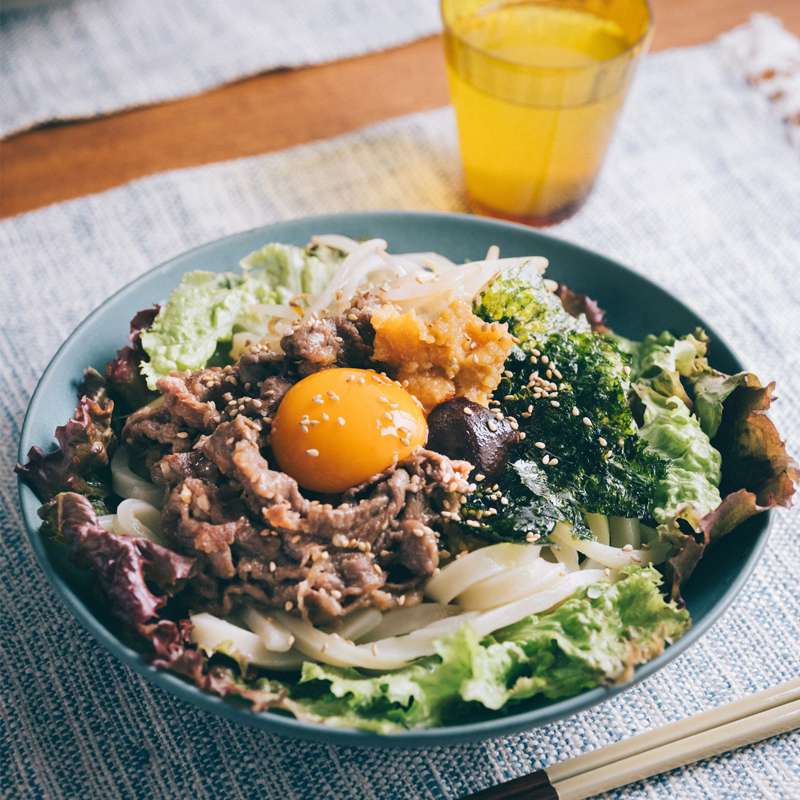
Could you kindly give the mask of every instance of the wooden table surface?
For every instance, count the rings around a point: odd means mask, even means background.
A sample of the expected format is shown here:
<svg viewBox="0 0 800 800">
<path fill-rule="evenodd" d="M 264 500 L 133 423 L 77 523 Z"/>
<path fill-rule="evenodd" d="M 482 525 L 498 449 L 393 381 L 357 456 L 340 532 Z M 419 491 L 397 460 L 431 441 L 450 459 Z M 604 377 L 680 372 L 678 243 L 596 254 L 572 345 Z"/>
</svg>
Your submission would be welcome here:
<svg viewBox="0 0 800 800">
<path fill-rule="evenodd" d="M 447 105 L 448 95 L 440 36 L 434 36 L 399 48 L 321 66 L 263 74 L 193 97 L 120 113 L 95 120 L 48 126 L 9 138 L 0 144 L 0 217 L 6 217 L 79 196 L 99 192 L 149 174 L 273 151 L 341 134 L 384 119 Z M 703 43 L 747 20 L 752 12 L 767 11 L 781 18 L 788 29 L 800 36 L 800 0 L 651 0 L 655 19 L 655 35 L 651 51 Z"/>
</svg>

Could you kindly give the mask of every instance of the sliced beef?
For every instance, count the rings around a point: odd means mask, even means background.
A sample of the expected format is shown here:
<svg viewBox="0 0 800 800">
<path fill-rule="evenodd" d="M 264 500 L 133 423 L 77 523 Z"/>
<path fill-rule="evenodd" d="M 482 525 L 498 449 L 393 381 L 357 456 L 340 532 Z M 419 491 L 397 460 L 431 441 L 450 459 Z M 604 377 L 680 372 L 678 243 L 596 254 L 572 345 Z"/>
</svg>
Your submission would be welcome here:
<svg viewBox="0 0 800 800">
<path fill-rule="evenodd" d="M 209 391 L 195 373 L 185 376 L 173 372 L 171 376 L 160 378 L 157 383 L 158 390 L 162 393 L 165 399 L 165 405 L 174 416 L 193 429 L 211 433 L 221 420 L 221 416 L 214 401 L 207 399 Z"/>
<path fill-rule="evenodd" d="M 153 443 L 177 447 L 179 452 L 184 448 L 184 443 L 178 435 L 183 429 L 181 420 L 176 420 L 166 405 L 156 407 L 146 406 L 131 415 L 123 429 L 122 436 L 122 442 L 137 449 L 149 447 Z"/>
<path fill-rule="evenodd" d="M 206 458 L 203 452 L 197 451 L 191 451 L 167 455 L 161 458 L 149 467 L 153 482 L 158 485 L 171 487 L 187 478 L 197 478 L 209 484 L 214 484 L 219 480 L 220 474 L 219 470 L 213 462 Z"/>
<path fill-rule="evenodd" d="M 371 361 L 375 332 L 370 322 L 370 318 L 374 305 L 368 302 L 361 307 L 353 307 L 345 314 L 321 319 L 296 329 L 281 339 L 281 347 L 288 359 L 297 363 L 298 376 L 304 377 L 324 369 L 334 367 L 369 368 L 374 366 Z"/>
<path fill-rule="evenodd" d="M 196 558 L 204 577 L 195 580 L 193 608 L 226 614 L 239 605 L 288 610 L 319 623 L 328 622 L 369 605 L 384 610 L 405 603 L 419 602 L 421 583 L 438 567 L 438 542 L 439 510 L 453 491 L 467 491 L 470 466 L 424 450 L 343 495 L 338 506 L 304 498 L 293 479 L 272 469 L 259 452 L 252 421 L 240 418 L 220 425 L 203 444 L 203 455 L 238 487 L 241 503 L 223 502 L 221 490 L 197 477 L 187 477 L 173 488 L 162 515 L 163 528 L 183 554 Z"/>
</svg>

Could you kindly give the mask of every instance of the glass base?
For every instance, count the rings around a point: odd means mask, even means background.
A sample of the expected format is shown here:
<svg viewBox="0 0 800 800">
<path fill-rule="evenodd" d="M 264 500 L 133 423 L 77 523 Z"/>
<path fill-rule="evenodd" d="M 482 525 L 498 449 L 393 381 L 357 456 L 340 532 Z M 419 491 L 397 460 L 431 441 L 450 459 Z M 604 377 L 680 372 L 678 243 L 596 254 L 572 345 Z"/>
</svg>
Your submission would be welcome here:
<svg viewBox="0 0 800 800">
<path fill-rule="evenodd" d="M 576 200 L 552 212 L 545 214 L 518 215 L 505 211 L 494 209 L 485 205 L 467 193 L 467 201 L 474 212 L 480 215 L 497 218 L 534 227 L 545 227 L 557 224 L 571 217 L 582 207 L 588 197 L 588 193 Z"/>
</svg>

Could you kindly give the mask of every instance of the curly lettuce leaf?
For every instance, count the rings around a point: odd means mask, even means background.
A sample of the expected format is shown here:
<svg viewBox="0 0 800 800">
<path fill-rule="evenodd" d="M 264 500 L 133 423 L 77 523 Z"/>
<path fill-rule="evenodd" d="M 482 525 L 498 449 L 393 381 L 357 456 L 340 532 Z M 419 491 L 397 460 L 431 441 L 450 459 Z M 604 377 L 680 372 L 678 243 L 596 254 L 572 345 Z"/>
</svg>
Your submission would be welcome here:
<svg viewBox="0 0 800 800">
<path fill-rule="evenodd" d="M 56 429 L 55 436 L 60 448 L 52 452 L 46 452 L 35 446 L 29 450 L 27 465 L 16 464 L 15 470 L 32 488 L 42 503 L 48 503 L 61 492 L 75 492 L 97 501 L 103 501 L 111 492 L 108 465 L 117 443 L 111 424 L 114 403 L 108 400 L 103 408 L 88 397 L 82 397 L 78 404 L 74 418 Z"/>
<path fill-rule="evenodd" d="M 644 405 L 644 425 L 638 433 L 647 444 L 648 450 L 656 453 L 668 462 L 667 473 L 658 484 L 650 514 L 657 523 L 664 525 L 672 524 L 686 505 L 691 506 L 698 519 L 720 505 L 721 455 L 712 445 L 697 420 L 678 396 L 665 397 L 647 386 L 636 384 L 635 391 Z"/>
<path fill-rule="evenodd" d="M 719 539 L 750 517 L 774 507 L 791 507 L 798 478 L 798 464 L 786 451 L 785 445 L 767 414 L 773 399 L 774 382 L 763 388 L 755 376 L 745 373 L 730 377 L 717 372 L 702 373 L 695 386 L 697 417 L 690 416 L 696 429 L 702 429 L 702 419 L 706 419 L 706 428 L 714 432 L 707 444 L 696 445 L 695 467 L 700 468 L 704 451 L 708 457 L 708 446 L 719 453 L 719 494 L 721 501 L 713 505 L 710 494 L 706 499 L 705 507 L 684 494 L 684 504 L 673 503 L 660 530 L 662 539 L 672 542 L 674 550 L 667 564 L 667 575 L 672 583 L 671 595 L 680 598 L 680 587 L 688 580 L 708 545 Z M 688 534 L 679 524 L 680 520 L 687 522 L 694 531 Z M 709 474 L 716 475 L 713 465 L 709 465 Z"/>
<path fill-rule="evenodd" d="M 108 391 L 117 401 L 121 401 L 129 412 L 135 411 L 155 399 L 157 393 L 148 388 L 147 382 L 142 372 L 142 363 L 147 359 L 140 338 L 153 324 L 160 310 L 160 306 L 156 305 L 154 307 L 137 312 L 130 323 L 129 340 L 132 344 L 117 351 L 116 358 L 106 364 L 105 371 L 105 379 Z"/>
<path fill-rule="evenodd" d="M 647 386 L 666 397 L 676 396 L 682 400 L 691 411 L 694 403 L 685 388 L 681 377 L 691 378 L 708 368 L 706 357 L 708 338 L 703 330 L 698 328 L 694 333 L 677 338 L 666 330 L 657 336 L 650 334 L 641 342 L 632 341 L 611 333 L 607 334 L 623 351 L 630 354 L 631 380 Z"/>
<path fill-rule="evenodd" d="M 290 245 L 269 244 L 242 260 L 242 274 L 196 271 L 185 274 L 165 305 L 161 309 L 149 330 L 141 332 L 141 343 L 150 360 L 142 363 L 141 368 L 150 389 L 154 389 L 158 378 L 169 375 L 173 370 L 198 369 L 204 366 L 217 354 L 220 343 L 229 342 L 236 330 L 253 330 L 264 324 L 264 319 L 250 313 L 250 306 L 262 303 L 287 303 L 293 296 L 304 293 L 317 294 L 326 286 L 341 260 L 341 254 L 327 248 L 318 248 L 315 252 Z"/>
<path fill-rule="evenodd" d="M 563 283 L 559 283 L 556 293 L 565 311 L 573 317 L 578 318 L 583 315 L 591 327 L 596 333 L 603 334 L 610 330 L 605 324 L 606 311 L 600 308 L 596 301 L 584 294 L 575 293 Z"/>
<path fill-rule="evenodd" d="M 389 731 L 414 727 L 429 727 L 472 720 L 478 715 L 500 711 L 508 714 L 520 701 L 539 696 L 551 699 L 570 696 L 589 688 L 630 680 L 635 666 L 657 656 L 669 641 L 679 638 L 690 626 L 688 613 L 663 598 L 658 588 L 662 577 L 653 569 L 627 568 L 625 578 L 614 585 L 605 580 L 579 590 L 554 611 L 528 618 L 481 640 L 470 624 L 436 642 L 437 655 L 387 675 L 374 677 L 357 670 L 306 662 L 300 684 L 291 695 L 310 712 L 327 714 L 327 723 Z"/>
<path fill-rule="evenodd" d="M 50 507 L 44 507 L 50 526 L 70 547 L 70 560 L 81 569 L 92 569 L 109 599 L 112 612 L 125 624 L 133 626 L 146 622 L 157 615 L 157 611 L 167 603 L 168 596 L 155 596 L 148 586 L 148 582 L 168 591 L 177 587 L 178 582 L 189 576 L 195 560 L 178 554 L 145 538 L 116 535 L 99 526 L 95 510 L 87 497 L 71 492 L 58 494 Z"/>
</svg>

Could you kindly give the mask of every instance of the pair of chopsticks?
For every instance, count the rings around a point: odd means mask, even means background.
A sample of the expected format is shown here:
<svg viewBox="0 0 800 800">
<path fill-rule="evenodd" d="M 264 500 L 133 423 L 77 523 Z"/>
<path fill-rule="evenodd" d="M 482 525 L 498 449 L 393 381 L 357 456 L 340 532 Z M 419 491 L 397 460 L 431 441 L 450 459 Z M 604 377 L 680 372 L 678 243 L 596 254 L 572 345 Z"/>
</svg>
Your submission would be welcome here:
<svg viewBox="0 0 800 800">
<path fill-rule="evenodd" d="M 582 800 L 676 768 L 700 761 L 780 734 L 800 728 L 800 677 L 740 700 L 679 721 L 597 750 L 553 765 L 533 773 L 467 796 L 463 800 Z"/>
</svg>

